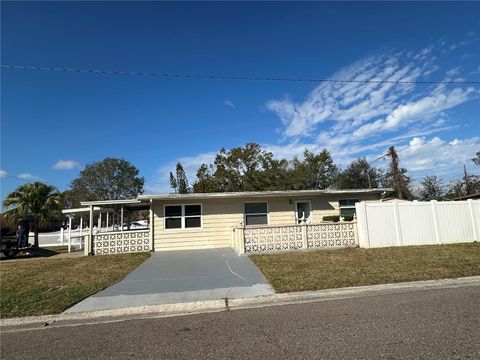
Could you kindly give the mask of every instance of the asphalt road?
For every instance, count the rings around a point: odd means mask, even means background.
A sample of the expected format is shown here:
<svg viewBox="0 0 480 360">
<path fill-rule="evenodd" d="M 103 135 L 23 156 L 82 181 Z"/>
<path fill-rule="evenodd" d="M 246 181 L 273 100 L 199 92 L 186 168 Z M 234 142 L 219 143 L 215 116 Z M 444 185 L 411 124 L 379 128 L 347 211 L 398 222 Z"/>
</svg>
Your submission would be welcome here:
<svg viewBox="0 0 480 360">
<path fill-rule="evenodd" d="M 402 293 L 293 305 L 280 306 L 165 318 L 134 320 L 84 325 L 67 326 L 53 325 L 40 329 L 5 333 L 1 335 L 1 359 L 8 359 L 314 359 L 480 359 L 480 286 Z"/>
</svg>

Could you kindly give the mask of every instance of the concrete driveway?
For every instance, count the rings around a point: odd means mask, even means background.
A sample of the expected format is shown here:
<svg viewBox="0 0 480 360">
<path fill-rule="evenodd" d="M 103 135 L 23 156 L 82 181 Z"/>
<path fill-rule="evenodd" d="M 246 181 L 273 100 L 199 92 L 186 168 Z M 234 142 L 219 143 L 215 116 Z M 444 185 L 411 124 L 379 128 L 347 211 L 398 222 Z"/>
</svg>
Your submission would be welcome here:
<svg viewBox="0 0 480 360">
<path fill-rule="evenodd" d="M 174 251 L 152 253 L 152 256 L 120 282 L 84 300 L 67 310 L 66 313 L 133 307 L 148 305 L 167 304 L 208 300 L 216 300 L 226 298 L 240 298 L 274 294 L 273 290 L 265 278 L 247 256 L 239 256 L 230 248 L 208 250 Z"/>
</svg>

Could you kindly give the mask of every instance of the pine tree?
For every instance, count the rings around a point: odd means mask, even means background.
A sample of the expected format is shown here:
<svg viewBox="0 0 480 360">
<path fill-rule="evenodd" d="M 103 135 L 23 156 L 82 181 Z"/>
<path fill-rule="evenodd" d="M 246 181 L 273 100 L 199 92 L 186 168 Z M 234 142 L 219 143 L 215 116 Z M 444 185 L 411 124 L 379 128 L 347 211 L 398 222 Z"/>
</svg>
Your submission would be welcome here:
<svg viewBox="0 0 480 360">
<path fill-rule="evenodd" d="M 398 199 L 407 199 L 412 197 L 409 187 L 411 179 L 406 175 L 407 170 L 399 167 L 399 158 L 394 146 L 390 146 L 387 153 L 391 160 L 390 164 L 389 169 L 386 176 L 386 182 L 387 186 L 393 188 L 394 194 Z"/>
</svg>

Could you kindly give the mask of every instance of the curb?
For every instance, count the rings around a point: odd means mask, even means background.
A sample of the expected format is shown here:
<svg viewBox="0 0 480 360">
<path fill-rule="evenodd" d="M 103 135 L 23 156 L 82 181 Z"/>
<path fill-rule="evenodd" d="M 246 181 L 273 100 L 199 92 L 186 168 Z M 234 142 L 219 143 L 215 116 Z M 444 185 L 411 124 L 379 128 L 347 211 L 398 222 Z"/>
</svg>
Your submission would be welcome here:
<svg viewBox="0 0 480 360">
<path fill-rule="evenodd" d="M 173 304 L 165 304 L 78 313 L 65 313 L 61 314 L 4 319 L 0 320 L 0 327 L 11 327 L 33 325 L 30 329 L 42 328 L 49 325 L 66 323 L 70 326 L 103 322 L 111 322 L 147 318 L 166 317 L 224 311 L 263 307 L 287 305 L 324 301 L 345 299 L 377 295 L 385 295 L 405 292 L 422 291 L 470 286 L 480 286 L 480 276 L 458 278 L 385 284 L 301 292 L 277 294 L 248 298 L 227 299 Z"/>
</svg>

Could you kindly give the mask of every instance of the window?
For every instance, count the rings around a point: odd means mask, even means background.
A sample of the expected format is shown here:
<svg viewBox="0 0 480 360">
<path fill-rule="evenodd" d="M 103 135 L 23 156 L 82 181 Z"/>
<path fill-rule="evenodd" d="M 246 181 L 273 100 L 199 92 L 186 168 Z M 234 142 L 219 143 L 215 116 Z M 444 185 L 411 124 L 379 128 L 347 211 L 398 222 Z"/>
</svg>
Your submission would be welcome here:
<svg viewBox="0 0 480 360">
<path fill-rule="evenodd" d="M 360 199 L 341 199 L 343 200 L 339 200 L 340 214 L 340 216 L 353 216 L 355 213 L 355 204 L 360 201 L 358 200 Z"/>
<path fill-rule="evenodd" d="M 259 202 L 257 203 L 245 203 L 245 225 L 259 225 L 268 224 L 268 207 L 266 202 Z"/>
<path fill-rule="evenodd" d="M 201 228 L 202 224 L 202 218 L 201 220 L 202 210 L 202 206 L 199 204 L 194 204 L 190 205 L 165 205 L 165 229 L 174 229 L 197 228 Z"/>
</svg>

